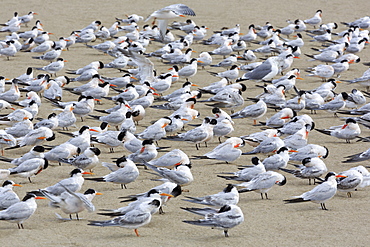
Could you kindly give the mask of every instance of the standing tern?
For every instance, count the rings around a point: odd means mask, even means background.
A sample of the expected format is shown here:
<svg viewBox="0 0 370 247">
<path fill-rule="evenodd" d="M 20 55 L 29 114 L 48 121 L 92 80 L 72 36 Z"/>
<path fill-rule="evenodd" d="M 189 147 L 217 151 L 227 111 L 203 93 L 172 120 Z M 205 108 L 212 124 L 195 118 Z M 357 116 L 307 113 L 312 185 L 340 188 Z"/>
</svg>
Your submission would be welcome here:
<svg viewBox="0 0 370 247">
<path fill-rule="evenodd" d="M 305 202 L 310 201 L 316 203 L 320 203 L 322 210 L 327 210 L 326 205 L 325 207 L 325 202 L 332 198 L 336 193 L 337 191 L 337 183 L 336 178 L 344 177 L 346 176 L 341 175 L 337 175 L 333 172 L 329 172 L 326 176 L 325 178 L 325 182 L 322 183 L 317 186 L 311 190 L 302 194 L 294 199 L 283 200 L 285 201 L 283 202 L 290 203 L 294 203 Z"/>
</svg>

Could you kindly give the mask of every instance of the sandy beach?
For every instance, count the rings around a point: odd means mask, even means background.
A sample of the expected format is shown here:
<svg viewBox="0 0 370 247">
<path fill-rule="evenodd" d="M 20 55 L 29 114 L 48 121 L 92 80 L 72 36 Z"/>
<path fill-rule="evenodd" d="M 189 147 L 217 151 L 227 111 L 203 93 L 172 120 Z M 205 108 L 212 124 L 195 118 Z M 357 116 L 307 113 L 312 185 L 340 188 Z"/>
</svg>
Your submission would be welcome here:
<svg viewBox="0 0 370 247">
<path fill-rule="evenodd" d="M 93 227 L 87 225 L 88 220 L 103 220 L 107 218 L 85 211 L 79 214 L 82 220 L 59 221 L 54 212 L 69 217 L 59 210 L 49 207 L 47 200 L 38 200 L 37 212 L 24 223 L 24 230 L 18 230 L 16 224 L 0 221 L 0 236 L 1 246 L 116 246 L 120 245 L 143 246 L 340 246 L 366 246 L 370 240 L 368 233 L 370 222 L 368 215 L 369 188 L 364 188 L 353 193 L 352 198 L 348 198 L 345 192 L 338 192 L 335 197 L 326 203 L 328 211 L 321 210 L 319 204 L 307 203 L 287 205 L 282 201 L 314 188 L 307 181 L 296 178 L 292 175 L 284 173 L 287 179 L 286 186 L 275 186 L 268 192 L 269 200 L 261 200 L 260 195 L 253 192 L 241 194 L 239 204 L 244 214 L 245 222 L 229 231 L 230 238 L 225 238 L 222 231 L 185 224 L 183 220 L 200 219 L 196 216 L 180 209 L 180 207 L 203 207 L 183 201 L 183 196 L 171 200 L 164 209 L 165 215 L 155 214 L 149 224 L 139 229 L 140 237 L 136 237 L 134 230 L 116 227 Z M 262 26 L 269 21 L 276 29 L 287 25 L 286 20 L 309 19 L 320 8 L 323 13 L 323 23 L 336 22 L 339 26 L 336 32 L 340 32 L 348 28 L 340 22 L 350 22 L 369 14 L 370 3 L 363 1 L 258 1 L 190 1 L 182 2 L 195 11 L 196 16 L 191 18 L 199 25 L 205 25 L 209 28 L 206 38 L 210 37 L 214 31 L 240 24 L 242 33 L 246 33 L 250 24 Z M 55 41 L 61 36 L 68 37 L 73 30 L 78 30 L 99 19 L 104 26 L 111 27 L 116 17 L 121 18 L 134 13 L 146 17 L 154 11 L 177 2 L 171 1 L 88 1 L 13 1 L 3 0 L 0 9 L 0 23 L 5 23 L 17 10 L 21 16 L 31 11 L 39 13 L 28 27 L 22 26 L 21 31 L 30 30 L 37 19 L 41 20 L 46 31 L 53 33 L 51 39 Z M 231 164 L 209 160 L 192 160 L 194 182 L 184 188 L 190 191 L 182 194 L 192 196 L 210 195 L 221 191 L 228 182 L 216 176 L 218 172 L 236 172 L 239 165 L 250 165 L 251 155 L 244 155 Z M 124 206 L 117 197 L 144 192 L 161 183 L 150 179 L 157 178 L 140 167 L 140 176 L 136 181 L 127 185 L 127 190 L 115 184 L 85 181 L 82 192 L 91 187 L 104 194 L 94 198 L 93 202 L 97 210 L 118 208 Z M 356 163 L 341 163 L 345 156 L 364 151 L 369 148 L 368 143 L 353 141 L 349 144 L 342 140 L 327 136 L 313 130 L 309 133 L 308 142 L 325 146 L 329 149 L 329 156 L 324 161 L 329 171 L 340 172 L 358 165 L 369 165 L 368 161 Z M 27 179 L 12 177 L 14 181 L 24 186 L 14 190 L 21 198 L 28 191 L 44 188 L 66 178 L 73 167 L 65 164 L 52 163 L 47 169 L 32 179 L 33 183 L 29 183 Z M 61 57 L 67 60 L 65 67 L 58 75 L 67 75 L 65 70 L 80 68 L 93 61 L 111 62 L 114 58 L 80 44 L 76 44 L 67 51 L 63 51 Z M 15 57 L 11 57 L 9 61 L 0 55 L 0 75 L 13 78 L 25 73 L 27 67 L 42 67 L 48 62 L 32 59 L 30 53 L 18 52 Z M 318 42 L 310 42 L 310 37 L 302 33 L 305 42 L 300 59 L 294 59 L 293 67 L 301 69 L 304 80 L 297 82 L 297 87 L 303 90 L 316 89 L 322 82 L 320 78 L 308 77 L 304 69 L 320 64 L 320 61 L 310 61 L 302 53 L 315 54 L 311 47 L 319 47 Z M 193 144 L 160 140 L 159 145 L 173 148 L 179 148 L 189 156 L 202 155 L 210 151 L 219 144 L 215 137 L 206 148 L 202 145 L 198 152 Z M 342 74 L 340 80 L 350 80 L 361 76 L 368 67 L 361 63 L 370 61 L 369 47 L 366 47 L 359 55 L 362 62 L 350 65 L 350 69 Z M 316 115 L 311 115 L 318 129 L 344 124 L 343 120 L 326 111 L 318 111 Z M 229 136 L 241 136 L 261 131 L 261 126 L 253 126 L 252 119 L 235 119 L 235 131 Z M 210 75 L 207 71 L 220 72 L 225 69 L 208 67 L 204 70 L 200 69 L 191 81 L 202 88 L 219 79 Z M 137 128 L 137 134 L 153 121 L 170 114 L 169 111 L 148 108 L 144 119 Z M 112 162 L 112 158 L 130 154 L 122 147 L 116 148 L 112 154 L 106 146 L 96 145 L 103 152 L 99 157 L 101 162 Z M 242 97 L 254 97 L 262 92 L 261 83 L 246 81 L 247 88 Z M 200 124 L 204 117 L 212 115 L 212 108 L 200 102 L 195 108 L 200 112 L 200 117 L 191 124 Z M 42 106 L 37 117 L 45 118 L 57 108 L 42 97 Z M 17 158 L 30 150 L 30 146 L 12 150 L 5 150 L 5 157 Z M 354 88 L 365 90 L 363 86 L 344 83 L 339 83 L 334 92 L 350 92 Z M 197 57 L 203 51 L 211 51 L 217 47 L 196 43 L 191 46 L 196 52 L 192 57 Z M 164 73 L 172 65 L 165 64 L 156 58 L 150 58 L 158 73 Z M 54 131 L 57 138 L 47 145 L 59 145 L 70 138 L 57 132 L 62 130 L 58 128 Z M 107 77 L 121 77 L 123 72 L 113 69 L 104 69 L 98 72 Z M 76 121 L 77 128 L 69 129 L 76 132 L 82 125 L 99 126 L 99 122 L 88 117 L 85 122 Z M 106 175 L 110 172 L 104 167 L 98 165 L 94 170 L 94 177 Z M 107 109 L 115 104 L 111 101 L 103 99 L 96 109 Z M 64 90 L 62 101 L 76 100 L 77 96 Z M 153 41 L 146 52 L 160 48 L 163 44 Z M 180 79 L 168 92 L 180 88 L 185 79 Z M 361 125 L 362 137 L 370 136 L 370 130 Z M 0 170 L 11 167 L 10 163 L 0 162 Z M 270 108 L 262 121 L 276 113 Z M 213 64 L 222 60 L 222 56 L 213 55 Z M 252 147 L 247 145 L 241 148 L 243 152 L 251 151 Z M 68 87 L 80 86 L 81 82 L 71 82 Z M 246 100 L 244 106 L 235 110 L 240 110 L 253 102 Z M 9 33 L 0 33 L 1 41 Z M 307 109 L 298 114 L 311 114 Z M 251 49 L 258 48 L 259 44 L 252 44 Z M 12 110 L 3 110 L 1 114 L 10 113 Z M 293 98 L 293 92 L 287 94 L 287 98 Z M 260 159 L 267 157 L 258 153 Z M 173 33 L 183 35 L 180 30 Z M 145 22 L 139 22 L 140 29 Z M 186 131 L 194 127 L 186 126 Z M 26 96 L 23 91 L 21 100 Z M 211 95 L 204 95 L 203 100 Z M 2 129 L 8 126 L 0 125 Z M 102 42 L 98 40 L 94 44 Z"/>
</svg>

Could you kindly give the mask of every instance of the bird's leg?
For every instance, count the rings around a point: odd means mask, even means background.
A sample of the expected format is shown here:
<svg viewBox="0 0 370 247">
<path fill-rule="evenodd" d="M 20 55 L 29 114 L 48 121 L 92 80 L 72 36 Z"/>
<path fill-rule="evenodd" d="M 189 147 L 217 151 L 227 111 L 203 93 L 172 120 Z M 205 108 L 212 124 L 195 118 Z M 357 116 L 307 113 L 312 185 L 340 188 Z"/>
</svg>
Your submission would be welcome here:
<svg viewBox="0 0 370 247">
<path fill-rule="evenodd" d="M 76 217 L 79 222 L 79 217 L 77 212 L 76 214 Z"/>
<path fill-rule="evenodd" d="M 159 209 L 159 214 L 165 214 L 165 213 L 162 208 L 161 206 Z"/>
<path fill-rule="evenodd" d="M 309 178 L 309 185 L 311 185 L 311 178 Z M 314 178 L 314 180 L 315 180 L 315 179 Z"/>
<path fill-rule="evenodd" d="M 205 147 L 209 147 L 207 145 L 207 142 L 205 142 Z"/>
<path fill-rule="evenodd" d="M 69 218 L 70 216 L 70 220 L 72 220 L 72 215 L 70 213 Z"/>
<path fill-rule="evenodd" d="M 221 141 L 221 137 L 222 136 L 218 137 L 219 143 L 223 143 Z"/>
<path fill-rule="evenodd" d="M 124 188 L 127 189 L 126 184 L 124 184 Z"/>
<path fill-rule="evenodd" d="M 350 197 L 348 198 L 352 197 L 352 193 L 351 192 L 347 192 L 347 197 Z"/>
<path fill-rule="evenodd" d="M 2 156 L 4 156 L 4 149 L 1 149 Z"/>
<path fill-rule="evenodd" d="M 225 228 L 224 233 L 225 237 L 229 237 L 228 232 L 227 228 L 226 230 Z"/>
<path fill-rule="evenodd" d="M 328 210 L 325 205 L 325 203 L 321 203 L 322 210 Z"/>
<path fill-rule="evenodd" d="M 28 178 L 29 182 L 32 183 L 32 182 L 29 176 Z"/>
<path fill-rule="evenodd" d="M 137 229 L 134 229 L 134 231 L 137 237 L 139 237 L 140 236 Z"/>
<path fill-rule="evenodd" d="M 81 117 L 81 122 L 84 122 L 82 115 Z"/>
<path fill-rule="evenodd" d="M 18 229 L 21 229 L 20 225 L 21 224 L 17 223 Z"/>
<path fill-rule="evenodd" d="M 196 145 L 195 145 L 197 150 L 199 150 L 198 145 L 197 143 Z"/>
<path fill-rule="evenodd" d="M 260 193 L 262 201 L 264 198 L 263 197 L 263 193 Z"/>
<path fill-rule="evenodd" d="M 265 193 L 265 197 L 268 201 L 269 197 L 268 199 L 267 193 Z"/>
</svg>

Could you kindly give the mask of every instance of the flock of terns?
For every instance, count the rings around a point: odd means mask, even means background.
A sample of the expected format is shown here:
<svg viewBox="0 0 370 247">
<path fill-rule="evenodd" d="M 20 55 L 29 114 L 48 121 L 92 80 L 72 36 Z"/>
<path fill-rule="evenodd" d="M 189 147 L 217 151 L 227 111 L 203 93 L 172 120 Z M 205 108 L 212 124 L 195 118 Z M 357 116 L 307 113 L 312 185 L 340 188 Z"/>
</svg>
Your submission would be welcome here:
<svg viewBox="0 0 370 247">
<path fill-rule="evenodd" d="M 367 142 L 370 138 L 362 137 L 359 123 L 366 128 L 370 127 L 369 106 L 366 102 L 367 93 L 354 88 L 351 92 L 335 92 L 339 77 L 347 71 L 352 63 L 361 62 L 360 55 L 369 40 L 370 17 L 366 16 L 350 23 L 342 23 L 342 31 L 337 23 L 322 23 L 322 11 L 318 10 L 311 19 L 290 21 L 285 28 L 275 29 L 271 23 L 261 26 L 250 25 L 246 34 L 241 33 L 241 25 L 216 31 L 210 36 L 207 26 L 198 26 L 191 18 L 183 22 L 169 22 L 180 17 L 195 17 L 195 12 L 184 4 L 175 4 L 155 11 L 147 18 L 134 14 L 116 21 L 109 28 L 96 21 L 64 38 L 53 42 L 39 19 L 30 30 L 35 12 L 20 17 L 17 12 L 0 29 L 4 34 L 0 43 L 0 54 L 4 60 L 17 60 L 20 52 L 30 53 L 30 59 L 46 60 L 47 65 L 36 68 L 30 66 L 24 74 L 12 80 L 0 76 L 0 106 L 2 110 L 12 108 L 13 112 L 1 116 L 0 140 L 2 167 L 12 167 L 0 170 L 0 179 L 4 181 L 0 191 L 0 220 L 17 223 L 20 229 L 37 208 L 36 199 L 49 199 L 51 207 L 59 208 L 71 218 L 84 210 L 94 211 L 93 198 L 100 193 L 92 188 L 80 193 L 85 180 L 119 184 L 122 188 L 136 180 L 140 173 L 136 165 L 142 165 L 161 177 L 162 184 L 143 193 L 124 197 L 124 202 L 130 202 L 127 206 L 98 213 L 113 218 L 105 221 L 89 221 L 90 226 L 118 226 L 133 229 L 138 237 L 138 228 L 149 223 L 155 212 L 163 213 L 162 206 L 171 198 L 181 195 L 185 186 L 195 181 L 191 171 L 192 165 L 201 159 L 232 163 L 244 155 L 259 155 L 251 158 L 251 165 L 241 167 L 238 172 L 222 173 L 217 176 L 231 182 L 219 193 L 202 197 L 185 196 L 184 201 L 210 206 L 205 208 L 185 207 L 181 209 L 204 217 L 197 220 L 184 220 L 185 223 L 222 229 L 227 238 L 229 229 L 243 223 L 244 215 L 238 204 L 240 193 L 254 191 L 261 194 L 261 199 L 268 198 L 268 191 L 275 185 L 283 186 L 287 183 L 286 172 L 318 184 L 312 189 L 284 203 L 318 202 L 323 210 L 327 210 L 325 203 L 335 195 L 338 190 L 346 192 L 351 196 L 351 192 L 370 184 L 370 172 L 362 165 L 339 173 L 329 172 L 323 160 L 329 155 L 329 149 L 319 144 L 308 143 L 308 133 L 313 130 L 349 142 L 355 139 Z M 36 183 L 38 178 L 51 162 L 71 164 L 75 167 L 68 177 L 48 187 L 29 192 L 21 201 L 12 188 L 19 185 L 8 178 L 17 176 Z M 96 60 L 76 70 L 69 70 L 62 76 L 65 60 L 61 57 L 63 52 L 72 52 L 77 46 L 112 56 L 112 61 L 106 64 Z M 205 154 L 189 158 L 182 150 L 158 146 L 159 141 L 165 139 L 176 145 L 180 142 L 188 142 L 200 150 L 202 144 L 218 138 L 220 144 Z M 314 115 L 319 110 L 347 116 L 343 125 L 322 129 L 315 129 Z M 229 138 L 244 118 L 252 119 L 255 125 L 260 125 L 263 131 Z M 98 158 L 103 156 L 102 146 L 112 153 L 122 147 L 130 154 L 119 158 L 114 163 L 102 162 Z M 316 89 L 307 89 L 308 84 L 298 84 L 301 70 L 307 70 L 309 76 L 321 78 L 322 84 Z M 62 109 L 59 114 L 50 113 L 46 119 L 38 121 L 37 115 L 42 104 L 51 104 Z M 260 82 L 261 93 L 252 98 L 244 99 L 247 81 Z M 208 70 L 211 83 L 200 87 L 193 82 L 200 68 Z M 363 75 L 348 81 L 354 86 L 370 87 L 370 70 L 366 70 Z M 294 67 L 295 58 L 306 56 L 319 65 L 299 69 Z M 205 117 L 199 126 L 189 122 L 201 117 L 197 108 L 200 104 L 212 110 L 212 116 Z M 110 173 L 101 177 L 82 177 L 101 163 Z M 32 148 L 21 157 L 14 159 L 4 157 L 9 151 L 26 146 Z M 346 163 L 366 161 L 370 156 L 369 150 L 347 157 Z M 111 78 L 100 75 L 100 70 L 121 70 L 124 76 Z M 154 66 L 153 60 L 172 66 L 168 72 L 160 74 Z M 150 116 L 152 124 L 140 132 L 136 132 L 139 121 Z M 193 58 L 192 43 L 202 46 L 205 51 Z M 55 132 L 71 136 L 68 141 L 59 144 Z M 308 42 L 316 42 L 318 47 L 310 51 L 303 46 Z M 63 94 L 75 95 L 76 101 L 65 102 Z M 243 153 L 239 148 L 250 144 L 254 150 Z M 100 109 L 111 100 L 117 104 L 109 109 Z M 265 121 L 261 120 L 268 111 L 277 112 Z M 159 114 L 144 115 L 149 106 Z M 83 125 L 87 118 L 100 127 Z M 79 130 L 72 133 L 69 129 L 81 125 Z M 296 114 L 307 109 L 313 114 Z M 287 169 L 288 162 L 294 165 L 296 169 Z M 19 100 L 22 92 L 26 92 L 25 100 Z M 244 106 L 246 100 L 254 103 Z M 288 100 L 286 92 L 293 96 Z M 158 158 L 159 152 L 167 152 Z"/>
</svg>

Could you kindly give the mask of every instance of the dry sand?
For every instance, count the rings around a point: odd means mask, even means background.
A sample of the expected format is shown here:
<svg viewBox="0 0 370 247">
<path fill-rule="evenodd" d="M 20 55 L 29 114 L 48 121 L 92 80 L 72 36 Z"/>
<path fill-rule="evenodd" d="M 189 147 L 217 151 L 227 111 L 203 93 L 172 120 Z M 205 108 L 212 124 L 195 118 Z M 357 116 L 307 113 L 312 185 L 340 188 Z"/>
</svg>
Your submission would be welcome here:
<svg viewBox="0 0 370 247">
<path fill-rule="evenodd" d="M 326 204 L 330 211 L 320 210 L 319 205 L 310 203 L 290 205 L 284 205 L 283 200 L 311 189 L 306 180 L 300 180 L 287 174 L 287 185 L 280 187 L 274 187 L 269 193 L 270 200 L 261 200 L 259 194 L 253 193 L 242 194 L 239 204 L 245 214 L 245 222 L 230 231 L 230 237 L 226 239 L 221 231 L 189 225 L 181 222 L 185 219 L 194 219 L 198 217 L 180 210 L 180 206 L 196 206 L 181 200 L 181 196 L 169 202 L 164 215 L 154 215 L 151 223 L 139 229 L 142 237 L 137 238 L 132 230 L 120 228 L 103 228 L 87 226 L 87 220 L 104 219 L 94 213 L 81 212 L 82 221 L 60 222 L 53 213 L 63 213 L 47 206 L 47 201 L 38 201 L 39 206 L 33 217 L 24 223 L 25 230 L 18 230 L 15 224 L 0 221 L 0 236 L 1 246 L 113 246 L 121 245 L 140 246 L 313 246 L 367 246 L 369 241 L 368 231 L 370 224 L 368 215 L 369 189 L 366 188 L 354 193 L 352 198 L 347 198 L 345 193 L 339 193 Z M 210 27 L 207 37 L 224 26 L 232 27 L 239 22 L 242 32 L 246 32 L 249 24 L 263 25 L 268 21 L 276 27 L 284 27 L 287 19 L 308 19 L 319 9 L 323 9 L 323 19 L 325 23 L 331 22 L 352 21 L 368 14 L 370 3 L 363 1 L 226 1 L 191 1 L 184 2 L 196 12 L 197 16 L 192 18 L 196 23 Z M 101 20 L 103 25 L 110 26 L 117 16 L 123 18 L 125 14 L 135 13 L 146 16 L 155 10 L 177 2 L 171 1 L 30 1 L 12 1 L 4 0 L 1 5 L 0 14 L 0 22 L 6 22 L 16 10 L 23 15 L 32 10 L 40 14 L 34 18 L 41 20 L 46 31 L 54 32 L 53 41 L 62 36 L 68 36 L 72 30 L 80 29 L 95 20 Z M 193 170 L 195 181 L 185 188 L 190 191 L 185 195 L 198 196 L 217 193 L 225 187 L 226 181 L 216 177 L 216 172 L 236 171 L 238 165 L 250 164 L 250 156 L 243 156 L 232 164 L 214 164 L 218 162 L 193 160 Z M 159 183 L 148 180 L 154 176 L 140 168 L 140 177 L 125 190 L 121 190 L 119 185 L 92 182 L 87 180 L 82 189 L 93 188 L 105 194 L 95 198 L 94 203 L 97 209 L 122 207 L 117 197 L 146 191 Z M 340 172 L 358 164 L 342 164 L 343 157 L 367 149 L 368 143 L 349 143 L 311 131 L 308 142 L 327 146 L 331 153 L 325 161 L 330 171 Z M 22 197 L 28 191 L 48 186 L 68 176 L 73 167 L 67 165 L 59 166 L 54 164 L 33 179 L 34 183 L 30 184 L 26 179 L 14 178 L 16 182 L 22 183 L 24 187 L 14 189 Z M 67 60 L 66 69 L 76 69 L 96 60 L 108 62 L 113 59 L 81 44 L 77 44 L 68 51 L 63 52 L 62 57 Z M 9 78 L 15 77 L 25 72 L 27 66 L 40 67 L 46 62 L 31 59 L 31 53 L 18 53 L 9 61 L 0 56 L 0 74 Z M 159 145 L 183 149 L 189 156 L 206 153 L 218 144 L 215 139 L 206 147 L 196 151 L 194 145 L 187 143 L 175 143 L 162 140 Z M 321 112 L 312 116 L 318 129 L 343 124 L 341 119 L 333 117 L 332 113 Z M 240 119 L 236 121 L 234 136 L 246 135 L 261 130 L 253 125 L 251 120 Z M 343 74 L 341 79 L 352 79 L 360 76 L 368 68 L 360 63 L 351 65 L 350 71 Z M 218 80 L 202 70 L 191 80 L 202 87 Z M 162 110 L 159 114 L 152 109 L 147 109 L 147 117 L 138 127 L 138 133 L 152 121 L 169 113 Z M 298 87 L 304 89 L 314 88 L 321 84 L 321 79 L 306 77 L 307 73 L 303 71 L 304 81 L 299 81 Z M 118 157 L 127 152 L 117 148 L 115 154 L 109 154 L 107 147 L 102 147 L 101 161 L 109 162 L 114 157 Z M 304 55 L 295 61 L 293 66 L 301 69 L 318 64 L 318 62 L 308 62 Z M 262 91 L 252 82 L 246 82 L 248 89 L 243 97 L 253 97 Z M 193 122 L 200 123 L 202 118 L 211 114 L 211 108 L 198 103 L 196 107 L 201 113 L 201 117 Z M 44 100 L 39 117 L 47 117 L 54 107 Z M 7 157 L 17 157 L 28 151 L 28 147 L 5 152 Z M 318 44 L 308 42 L 309 36 L 303 35 L 306 43 L 302 53 L 314 53 L 309 48 Z M 336 92 L 349 92 L 354 86 L 343 83 L 337 87 Z M 119 76 L 122 74 L 112 69 L 103 69 L 100 74 L 107 76 Z M 164 72 L 169 67 L 152 58 L 158 72 Z M 198 52 L 215 49 L 194 43 L 193 48 Z M 108 173 L 105 167 L 96 167 L 94 171 L 97 177 Z M 370 61 L 370 57 L 368 47 L 360 54 L 362 61 Z M 57 133 L 57 138 L 52 144 L 56 145 L 69 138 Z M 97 126 L 98 122 L 89 120 L 83 123 L 77 122 L 78 127 L 86 124 Z M 64 93 L 63 101 L 76 99 L 75 95 Z M 363 132 L 360 136 L 370 136 L 369 130 L 361 126 Z M 113 106 L 110 102 L 104 101 L 100 108 Z M 161 46 L 154 42 L 149 49 L 154 50 Z M 270 117 L 275 111 L 269 110 L 265 117 Z M 0 168 L 8 168 L 9 164 L 1 163 Z M 339 24 L 338 32 L 344 30 L 345 26 Z M 174 89 L 182 86 L 180 82 L 173 85 Z M 251 151 L 251 147 L 245 146 L 242 151 Z M 23 26 L 21 30 L 31 29 L 32 24 L 27 28 Z M 222 57 L 214 56 L 215 63 Z M 6 34 L 0 34 L 0 39 L 4 38 Z M 208 69 L 207 70 L 222 71 L 222 69 Z M 81 85 L 73 82 L 70 86 Z M 300 114 L 309 113 L 303 110 Z"/>
</svg>

